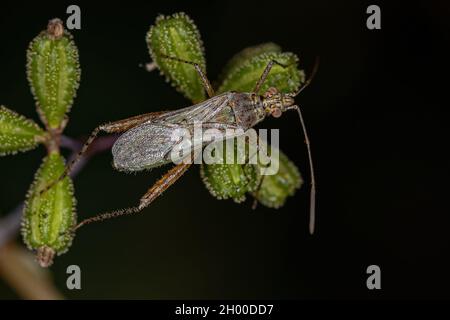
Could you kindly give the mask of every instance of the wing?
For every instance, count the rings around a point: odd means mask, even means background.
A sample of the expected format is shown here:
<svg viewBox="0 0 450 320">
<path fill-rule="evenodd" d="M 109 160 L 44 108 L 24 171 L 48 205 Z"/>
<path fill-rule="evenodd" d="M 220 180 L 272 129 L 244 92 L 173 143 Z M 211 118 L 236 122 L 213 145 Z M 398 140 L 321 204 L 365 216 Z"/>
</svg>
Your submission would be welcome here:
<svg viewBox="0 0 450 320">
<path fill-rule="evenodd" d="M 177 124 L 192 124 L 195 122 L 210 122 L 213 118 L 215 122 L 222 122 L 232 124 L 235 122 L 234 112 L 229 104 L 229 102 L 233 94 L 228 92 L 213 97 L 195 105 L 180 109 L 163 113 L 153 119 L 149 120 L 151 122 L 161 122 Z"/>
<path fill-rule="evenodd" d="M 213 128 L 221 132 L 225 132 L 228 128 L 236 129 L 234 114 L 229 102 L 232 93 L 226 93 L 214 97 L 196 105 L 181 109 L 172 111 L 164 112 L 144 123 L 136 126 L 122 134 L 115 143 L 112 149 L 113 159 L 113 164 L 116 169 L 122 171 L 138 171 L 163 165 L 172 161 L 171 153 L 177 145 L 177 150 L 188 147 L 194 149 L 202 147 L 209 141 L 201 139 L 197 141 L 194 138 L 194 126 L 201 121 L 203 130 Z M 186 134 L 190 135 L 187 142 Z M 187 144 L 179 144 L 186 141 Z"/>
<path fill-rule="evenodd" d="M 166 158 L 166 156 L 178 141 L 172 139 L 173 132 L 178 126 L 168 123 L 148 122 L 129 130 L 122 134 L 115 143 L 112 148 L 113 160 L 113 165 L 117 170 L 124 171 L 138 171 L 162 165 L 169 162 Z"/>
</svg>

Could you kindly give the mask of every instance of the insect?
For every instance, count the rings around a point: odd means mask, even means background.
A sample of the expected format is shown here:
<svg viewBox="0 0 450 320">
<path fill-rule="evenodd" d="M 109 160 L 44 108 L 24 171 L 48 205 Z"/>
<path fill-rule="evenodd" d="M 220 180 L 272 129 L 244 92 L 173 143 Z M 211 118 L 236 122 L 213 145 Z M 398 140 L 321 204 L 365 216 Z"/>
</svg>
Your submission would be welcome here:
<svg viewBox="0 0 450 320">
<path fill-rule="evenodd" d="M 317 70 L 318 64 L 317 60 L 311 75 L 296 93 L 279 93 L 276 88 L 271 88 L 262 95 L 258 94 L 262 86 L 274 64 L 288 67 L 273 60 L 268 63 L 256 84 L 252 92 L 226 92 L 216 96 L 207 77 L 198 64 L 174 57 L 163 55 L 166 59 L 191 65 L 195 68 L 209 97 L 209 99 L 195 105 L 172 111 L 153 112 L 101 125 L 95 128 L 75 158 L 68 164 L 60 177 L 40 192 L 44 192 L 67 176 L 101 131 L 109 133 L 123 133 L 112 147 L 113 165 L 117 170 L 133 172 L 160 166 L 171 162 L 169 155 L 176 142 L 171 139 L 171 135 L 174 129 L 181 128 L 192 130 L 195 122 L 201 122 L 204 129 L 213 128 L 225 133 L 227 129 L 242 129 L 243 133 L 269 116 L 277 118 L 289 110 L 297 110 L 307 146 L 311 180 L 310 193 L 309 232 L 314 233 L 315 218 L 315 206 L 316 184 L 310 143 L 300 107 L 295 104 L 294 98 L 309 85 Z M 182 162 L 171 169 L 158 180 L 140 199 L 140 203 L 136 206 L 105 213 L 85 219 L 75 226 L 74 231 L 86 224 L 125 215 L 135 214 L 141 211 L 151 203 L 182 176 L 193 163 Z"/>
</svg>

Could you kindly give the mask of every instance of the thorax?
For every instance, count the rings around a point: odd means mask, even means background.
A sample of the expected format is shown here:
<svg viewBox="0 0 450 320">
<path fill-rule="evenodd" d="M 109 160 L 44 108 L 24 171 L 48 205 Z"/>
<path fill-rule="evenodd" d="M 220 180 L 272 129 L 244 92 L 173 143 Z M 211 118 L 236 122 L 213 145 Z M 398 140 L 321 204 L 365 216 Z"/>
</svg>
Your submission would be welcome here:
<svg viewBox="0 0 450 320">
<path fill-rule="evenodd" d="M 252 93 L 242 93 L 232 92 L 229 100 L 229 104 L 233 112 L 237 125 L 240 126 L 246 130 L 254 126 L 265 118 L 265 114 L 263 106 L 261 100 L 260 96 L 256 95 Z"/>
</svg>

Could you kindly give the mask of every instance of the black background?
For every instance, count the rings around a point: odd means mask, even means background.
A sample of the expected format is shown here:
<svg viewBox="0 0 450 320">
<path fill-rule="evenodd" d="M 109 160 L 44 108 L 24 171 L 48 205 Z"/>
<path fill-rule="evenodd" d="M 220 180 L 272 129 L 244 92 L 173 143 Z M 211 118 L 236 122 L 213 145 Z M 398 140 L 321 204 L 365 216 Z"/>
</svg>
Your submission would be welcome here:
<svg viewBox="0 0 450 320">
<path fill-rule="evenodd" d="M 57 258 L 52 273 L 59 288 L 68 298 L 292 298 L 388 298 L 449 298 L 449 212 L 447 208 L 449 167 L 446 155 L 448 111 L 447 93 L 448 75 L 446 45 L 449 41 L 449 3 L 424 1 L 390 4 L 373 1 L 382 9 L 382 30 L 366 29 L 366 9 L 369 2 L 316 0 L 260 2 L 229 1 L 181 2 L 81 2 L 82 30 L 72 32 L 80 52 L 82 80 L 65 134 L 76 137 L 88 134 L 98 124 L 142 113 L 180 107 L 189 103 L 156 73 L 146 73 L 138 64 L 150 61 L 144 37 L 157 15 L 184 11 L 193 18 L 200 30 L 206 50 L 209 77 L 215 79 L 228 59 L 246 46 L 272 41 L 301 56 L 301 64 L 308 73 L 317 54 L 321 59 L 320 69 L 313 83 L 297 100 L 303 108 L 311 138 L 318 179 L 317 233 L 311 237 L 307 231 L 308 190 L 304 186 L 280 211 L 261 207 L 251 211 L 251 200 L 239 205 L 229 201 L 219 201 L 210 196 L 200 180 L 198 168 L 194 168 L 141 215 L 114 220 L 80 229 L 69 253 Z M 67 2 L 1 2 L 0 10 L 0 103 L 37 120 L 25 73 L 25 54 L 29 41 L 43 29 L 50 18 L 66 18 Z M 106 153 L 93 159 L 75 181 L 79 216 L 83 218 L 107 210 L 133 205 L 167 167 L 131 176 L 117 172 L 110 167 L 111 155 Z M 22 201 L 45 151 L 42 147 L 29 153 L 0 158 L 0 213 L 5 214 Z M 308 180 L 305 149 L 297 117 L 285 114 L 281 119 L 269 119 L 259 127 L 281 129 L 281 148 L 297 164 Z M 82 291 L 65 290 L 66 266 L 76 264 L 82 268 Z M 382 290 L 370 292 L 366 287 L 366 267 L 372 264 L 380 265 L 382 272 Z M 0 280 L 0 298 L 16 298 L 15 293 Z"/>
</svg>

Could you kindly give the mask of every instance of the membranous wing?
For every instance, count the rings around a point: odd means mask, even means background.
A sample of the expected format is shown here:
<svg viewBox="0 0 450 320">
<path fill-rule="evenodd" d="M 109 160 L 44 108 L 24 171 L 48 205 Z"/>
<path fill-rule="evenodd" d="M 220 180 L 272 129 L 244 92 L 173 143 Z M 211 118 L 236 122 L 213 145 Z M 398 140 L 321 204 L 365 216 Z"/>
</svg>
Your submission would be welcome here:
<svg viewBox="0 0 450 320">
<path fill-rule="evenodd" d="M 112 149 L 113 157 L 113 164 L 116 169 L 123 171 L 138 171 L 155 167 L 168 163 L 172 161 L 172 152 L 174 148 L 185 142 L 186 134 L 190 134 L 191 140 L 190 142 L 193 149 L 202 147 L 206 141 L 194 139 L 194 129 L 200 125 L 202 129 L 214 128 L 221 132 L 225 132 L 227 128 L 237 129 L 233 111 L 229 103 L 232 93 L 226 93 L 214 97 L 196 105 L 178 110 L 165 112 L 153 119 L 129 130 L 119 137 Z"/>
<path fill-rule="evenodd" d="M 228 92 L 213 97 L 207 100 L 192 106 L 164 113 L 155 118 L 152 122 L 160 122 L 176 124 L 192 124 L 195 122 L 200 122 L 204 123 L 209 122 L 217 122 L 234 125 L 235 123 L 235 119 L 234 112 L 230 104 L 233 97 L 233 93 Z"/>
</svg>

